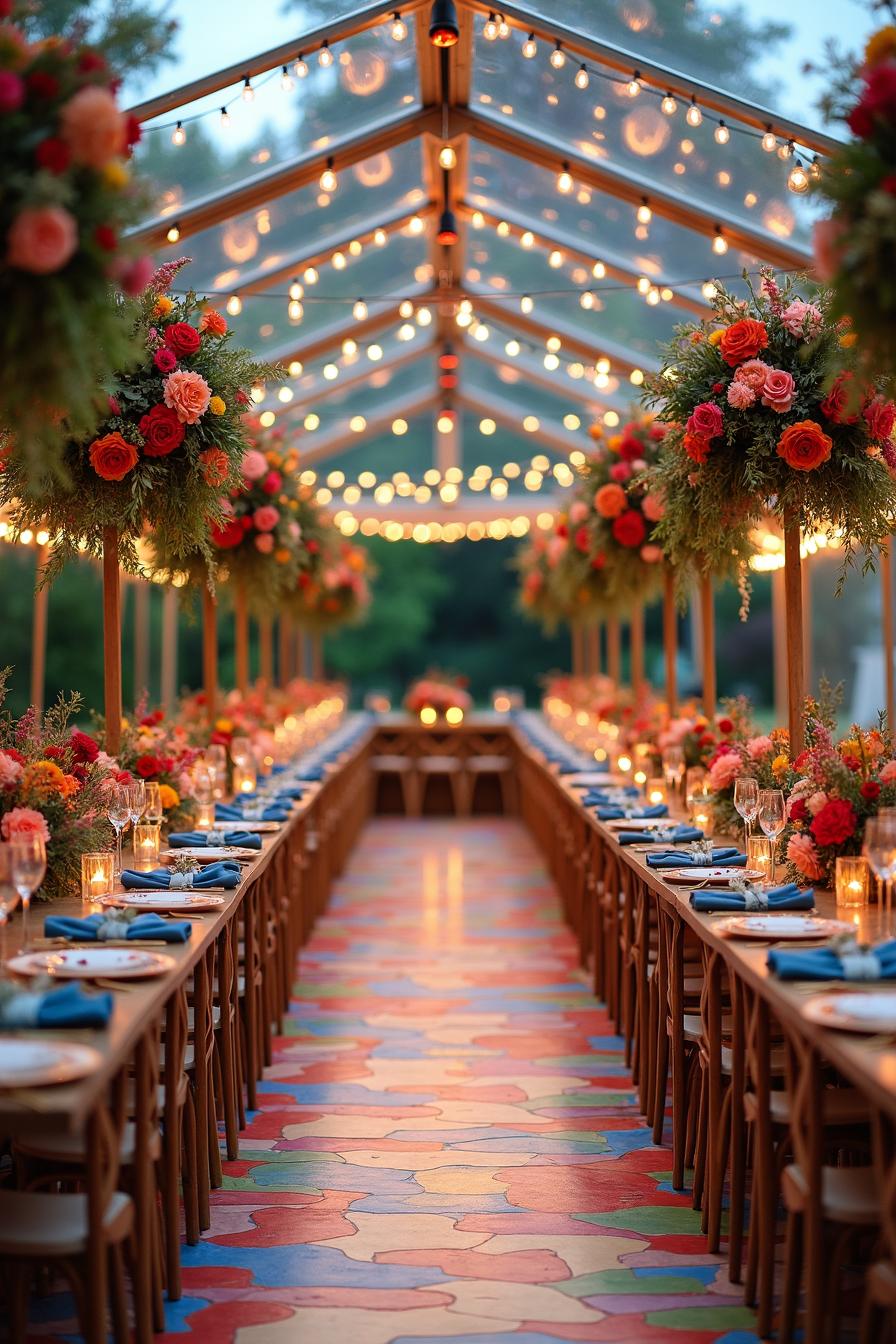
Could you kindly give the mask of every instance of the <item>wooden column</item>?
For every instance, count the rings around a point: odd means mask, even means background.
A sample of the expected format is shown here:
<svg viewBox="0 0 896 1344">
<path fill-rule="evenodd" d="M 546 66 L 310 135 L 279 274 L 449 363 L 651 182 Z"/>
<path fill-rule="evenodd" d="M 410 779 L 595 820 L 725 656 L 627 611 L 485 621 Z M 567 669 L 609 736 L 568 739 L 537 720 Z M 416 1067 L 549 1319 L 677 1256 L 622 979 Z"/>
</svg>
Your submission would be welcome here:
<svg viewBox="0 0 896 1344">
<path fill-rule="evenodd" d="M 293 666 L 294 630 L 292 618 L 282 611 L 279 617 L 279 648 L 278 652 L 279 674 L 279 683 L 281 688 L 286 686 L 294 674 Z"/>
<path fill-rule="evenodd" d="M 268 689 L 274 685 L 273 663 L 273 634 L 272 619 L 269 615 L 259 618 L 259 674 Z"/>
<path fill-rule="evenodd" d="M 300 627 L 296 630 L 295 639 L 295 660 L 296 674 L 301 678 L 308 678 L 310 674 L 309 635 Z"/>
<path fill-rule="evenodd" d="M 49 585 L 40 586 L 41 572 L 46 565 L 49 552 L 48 545 L 43 545 L 36 550 L 36 583 L 33 604 L 33 618 L 31 668 L 30 703 L 41 714 L 44 706 L 46 670 L 47 618 Z"/>
<path fill-rule="evenodd" d="M 801 560 L 801 586 L 802 608 L 804 684 L 807 691 L 811 689 L 813 682 L 813 665 L 812 648 L 813 642 L 811 600 L 811 567 L 808 557 Z"/>
<path fill-rule="evenodd" d="M 791 759 L 795 759 L 802 751 L 804 746 L 803 713 L 805 686 L 803 611 L 799 522 L 794 520 L 787 523 L 784 529 L 785 564 L 784 571 L 785 622 L 786 638 L 788 702 L 788 725 L 790 736 Z"/>
<path fill-rule="evenodd" d="M 571 625 L 570 629 L 571 639 L 571 649 L 572 675 L 577 677 L 583 675 L 584 665 L 584 640 L 582 628 L 577 625 Z"/>
<path fill-rule="evenodd" d="M 173 713 L 177 696 L 177 650 L 178 628 L 178 592 L 173 586 L 167 585 L 164 590 L 162 604 L 161 667 L 160 685 L 162 706 L 167 714 Z"/>
<path fill-rule="evenodd" d="M 103 527 L 103 560 L 102 564 L 103 584 L 104 690 L 104 708 L 106 728 L 106 749 L 110 755 L 116 755 L 120 747 L 122 710 L 121 631 L 121 596 L 118 535 L 116 527 Z"/>
<path fill-rule="evenodd" d="M 621 680 L 621 631 L 619 617 L 612 616 L 607 619 L 607 669 L 608 675 L 614 684 L 618 686 Z"/>
<path fill-rule="evenodd" d="M 241 584 L 237 584 L 234 589 L 235 647 L 235 677 L 237 689 L 244 695 L 249 689 L 249 622 L 247 597 L 245 587 Z"/>
<path fill-rule="evenodd" d="M 134 682 L 133 689 L 135 702 L 144 690 L 149 691 L 151 678 L 150 665 L 150 586 L 147 581 L 136 579 L 134 587 Z"/>
<path fill-rule="evenodd" d="M 311 635 L 311 652 L 312 674 L 313 679 L 317 681 L 322 681 L 325 675 L 324 670 L 323 636 L 318 630 Z"/>
<path fill-rule="evenodd" d="M 665 696 L 670 714 L 675 715 L 677 711 L 677 663 L 678 641 L 677 615 L 674 572 L 667 566 L 664 573 L 663 612 L 663 636 L 665 675 Z"/>
<path fill-rule="evenodd" d="M 714 596 L 712 576 L 708 573 L 701 575 L 699 582 L 699 597 L 700 607 L 703 704 L 704 713 L 709 719 L 715 716 L 717 704 L 717 690 L 715 652 L 715 627 Z"/>
<path fill-rule="evenodd" d="M 896 727 L 896 676 L 894 676 L 894 621 L 893 598 L 893 570 L 892 547 L 894 539 L 892 536 L 880 553 L 881 596 L 882 604 L 882 627 L 887 723 L 888 730 L 892 733 Z"/>
<path fill-rule="evenodd" d="M 590 674 L 596 677 L 601 674 L 601 627 L 599 621 L 595 621 L 588 627 L 587 638 L 588 655 L 587 660 Z"/>
<path fill-rule="evenodd" d="M 629 627 L 630 637 L 630 676 L 632 688 L 636 698 L 643 694 L 645 682 L 645 643 L 644 610 L 643 603 L 639 602 L 634 605 L 631 615 Z"/>
<path fill-rule="evenodd" d="M 778 723 L 782 723 L 787 717 L 787 652 L 786 641 L 784 583 L 784 571 L 783 566 L 772 572 L 772 626 L 775 718 Z"/>
<path fill-rule="evenodd" d="M 205 584 L 202 589 L 203 678 L 203 686 L 206 698 L 206 711 L 208 726 L 212 728 L 217 716 L 218 680 L 217 674 L 218 656 L 217 623 L 217 600 Z"/>
</svg>

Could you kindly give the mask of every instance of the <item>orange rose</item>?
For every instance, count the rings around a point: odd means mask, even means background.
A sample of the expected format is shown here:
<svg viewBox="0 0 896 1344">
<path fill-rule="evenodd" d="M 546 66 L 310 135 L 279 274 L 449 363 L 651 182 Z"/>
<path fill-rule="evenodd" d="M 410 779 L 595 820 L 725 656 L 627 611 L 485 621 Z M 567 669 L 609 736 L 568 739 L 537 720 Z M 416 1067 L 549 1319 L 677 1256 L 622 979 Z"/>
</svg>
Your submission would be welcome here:
<svg viewBox="0 0 896 1344">
<path fill-rule="evenodd" d="M 768 336 L 765 324 L 750 318 L 744 318 L 730 325 L 722 334 L 719 346 L 723 358 L 728 365 L 733 367 L 748 359 L 755 358 L 768 344 Z"/>
<path fill-rule="evenodd" d="M 203 480 L 210 486 L 219 486 L 223 484 L 229 473 L 229 462 L 226 453 L 218 448 L 211 448 L 200 453 L 199 458 Z"/>
<path fill-rule="evenodd" d="M 116 431 L 97 439 L 90 445 L 89 452 L 90 463 L 99 477 L 105 480 L 120 481 L 136 466 L 139 459 L 138 449 L 124 439 L 122 435 Z"/>
<path fill-rule="evenodd" d="M 777 452 L 792 469 L 803 471 L 812 471 L 830 458 L 832 447 L 832 439 L 826 435 L 815 421 L 805 420 L 791 425 L 782 433 L 777 446 Z"/>
<path fill-rule="evenodd" d="M 627 509 L 627 497 L 621 486 L 615 483 L 609 483 L 599 488 L 595 495 L 594 502 L 595 509 L 604 518 L 616 518 Z"/>
<path fill-rule="evenodd" d="M 201 332 L 208 332 L 213 335 L 224 335 L 227 330 L 227 323 L 225 318 L 216 310 L 212 308 L 207 308 L 203 313 L 200 319 L 199 327 Z"/>
</svg>

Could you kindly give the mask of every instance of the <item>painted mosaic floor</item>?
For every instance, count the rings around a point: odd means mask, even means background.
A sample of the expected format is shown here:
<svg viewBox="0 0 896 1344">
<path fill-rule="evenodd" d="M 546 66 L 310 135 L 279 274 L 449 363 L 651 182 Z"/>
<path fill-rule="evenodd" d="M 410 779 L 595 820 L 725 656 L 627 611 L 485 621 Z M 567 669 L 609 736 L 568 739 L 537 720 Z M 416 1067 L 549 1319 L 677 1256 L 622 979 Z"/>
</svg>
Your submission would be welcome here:
<svg viewBox="0 0 896 1344">
<path fill-rule="evenodd" d="M 184 1299 L 169 1308 L 169 1341 L 190 1338 L 201 1344 L 418 1344 L 439 1339 L 464 1344 L 555 1344 L 559 1341 L 638 1341 L 642 1344 L 754 1341 L 751 1319 L 718 1260 L 707 1255 L 690 1202 L 670 1189 L 668 1151 L 653 1146 L 637 1112 L 616 1038 L 577 971 L 574 949 L 538 855 L 524 830 L 512 821 L 384 821 L 370 824 L 301 963 L 296 1002 L 236 1162 L 227 1165 L 225 1187 L 214 1195 L 213 1227 L 197 1248 L 185 1248 Z"/>
</svg>

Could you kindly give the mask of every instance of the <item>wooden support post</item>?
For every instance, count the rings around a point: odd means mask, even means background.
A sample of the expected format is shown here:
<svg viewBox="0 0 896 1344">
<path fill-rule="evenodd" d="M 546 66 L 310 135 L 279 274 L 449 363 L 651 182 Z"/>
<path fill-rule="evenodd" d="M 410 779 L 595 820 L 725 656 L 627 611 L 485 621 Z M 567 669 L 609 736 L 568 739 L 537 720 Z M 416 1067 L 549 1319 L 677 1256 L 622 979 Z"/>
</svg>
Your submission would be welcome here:
<svg viewBox="0 0 896 1344">
<path fill-rule="evenodd" d="M 601 674 L 601 627 L 599 621 L 595 621 L 589 626 L 587 634 L 588 654 L 588 666 L 590 675 L 596 677 Z"/>
<path fill-rule="evenodd" d="M 213 728 L 217 715 L 218 682 L 217 675 L 218 650 L 217 629 L 217 600 L 206 585 L 202 588 L 203 684 L 206 700 L 206 712 L 209 729 Z"/>
<path fill-rule="evenodd" d="M 787 717 L 787 659 L 784 586 L 784 571 L 783 566 L 772 572 L 772 624 L 775 718 L 778 723 L 782 723 Z"/>
<path fill-rule="evenodd" d="M 717 691 L 715 649 L 715 627 L 714 596 L 712 576 L 708 573 L 703 573 L 699 582 L 700 617 L 702 644 L 702 677 L 704 714 L 711 719 L 715 716 L 717 704 Z"/>
<path fill-rule="evenodd" d="M 322 681 L 325 675 L 324 668 L 323 641 L 323 635 L 317 631 L 311 635 L 311 650 L 312 676 L 315 681 Z"/>
<path fill-rule="evenodd" d="M 266 687 L 270 688 L 274 685 L 273 664 L 273 638 L 272 617 L 264 616 L 259 619 L 259 674 Z"/>
<path fill-rule="evenodd" d="M 164 588 L 162 607 L 161 668 L 160 684 L 162 705 L 167 715 L 174 711 L 177 694 L 177 651 L 178 629 L 178 594 L 176 589 L 169 585 Z"/>
<path fill-rule="evenodd" d="M 643 694 L 645 687 L 645 644 L 644 611 L 643 603 L 639 601 L 634 605 L 631 613 L 629 626 L 630 638 L 630 675 L 631 685 L 636 699 Z"/>
<path fill-rule="evenodd" d="M 35 587 L 33 606 L 30 703 L 41 714 L 44 706 L 46 670 L 47 618 L 49 587 L 45 585 Z M 36 549 L 36 580 L 39 586 L 42 569 L 46 566 L 49 551 L 47 544 Z"/>
<path fill-rule="evenodd" d="M 104 696 L 104 707 L 106 730 L 106 749 L 110 755 L 116 755 L 120 747 L 122 710 L 121 635 L 121 593 L 117 528 L 108 526 L 103 529 L 103 584 Z"/>
<path fill-rule="evenodd" d="M 896 674 L 894 674 L 894 621 L 893 598 L 893 569 L 892 548 L 894 540 L 892 536 L 880 554 L 880 564 L 882 611 L 882 626 L 887 724 L 888 730 L 892 733 L 896 724 Z"/>
<path fill-rule="evenodd" d="M 584 664 L 584 644 L 582 628 L 577 625 L 571 625 L 570 629 L 571 639 L 572 676 L 578 677 L 583 674 Z"/>
<path fill-rule="evenodd" d="M 135 701 L 139 699 L 141 692 L 150 690 L 150 620 L 151 616 L 150 599 L 150 584 L 137 578 L 134 590 L 134 680 L 133 691 Z"/>
<path fill-rule="evenodd" d="M 667 566 L 664 573 L 663 614 L 663 635 L 665 674 L 665 696 L 670 714 L 674 716 L 677 711 L 677 665 L 678 643 L 677 615 L 674 572 Z"/>
<path fill-rule="evenodd" d="M 613 681 L 614 685 L 619 686 L 621 679 L 621 631 L 619 617 L 612 616 L 607 619 L 607 669 L 609 678 Z"/>
<path fill-rule="evenodd" d="M 293 662 L 294 640 L 294 629 L 292 618 L 285 612 L 281 612 L 279 619 L 279 648 L 278 652 L 279 674 L 279 683 L 281 688 L 285 687 L 294 675 Z"/>
<path fill-rule="evenodd" d="M 811 568 L 808 557 L 801 560 L 802 626 L 803 630 L 804 668 L 804 685 L 809 691 L 813 684 L 813 662 L 812 651 L 813 633 L 811 603 Z"/>
<path fill-rule="evenodd" d="M 804 636 L 799 522 L 795 520 L 787 522 L 784 529 L 784 549 L 785 555 L 784 582 L 788 701 L 788 725 L 790 736 L 791 760 L 795 759 L 802 751 L 804 746 L 803 713 L 805 689 Z"/>
<path fill-rule="evenodd" d="M 295 659 L 296 675 L 301 678 L 306 678 L 310 677 L 309 638 L 305 631 L 300 627 L 296 629 L 295 642 Z"/>
<path fill-rule="evenodd" d="M 235 646 L 235 673 L 236 687 L 244 695 L 249 689 L 249 622 L 247 597 L 245 587 L 241 584 L 236 584 L 234 591 Z"/>
</svg>

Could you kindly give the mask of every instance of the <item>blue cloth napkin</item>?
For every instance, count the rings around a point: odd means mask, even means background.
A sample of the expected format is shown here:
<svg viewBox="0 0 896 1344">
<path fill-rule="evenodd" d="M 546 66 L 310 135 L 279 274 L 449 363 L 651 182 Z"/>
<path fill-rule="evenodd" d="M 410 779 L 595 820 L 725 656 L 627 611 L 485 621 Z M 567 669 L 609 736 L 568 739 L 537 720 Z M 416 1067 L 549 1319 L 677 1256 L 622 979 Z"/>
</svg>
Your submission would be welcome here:
<svg viewBox="0 0 896 1344">
<path fill-rule="evenodd" d="M 296 773 L 295 777 L 297 782 L 317 782 L 323 779 L 324 773 L 324 768 L 321 764 L 317 766 L 307 766 L 299 769 Z M 297 794 L 290 794 L 290 796 L 301 796 L 301 791 Z"/>
<path fill-rule="evenodd" d="M 726 911 L 749 911 L 757 914 L 763 911 L 748 903 L 742 892 L 708 888 L 690 893 L 690 904 L 694 910 L 703 912 Z M 805 911 L 814 909 L 814 889 L 801 889 L 794 883 L 766 889 L 761 894 L 763 900 L 767 899 L 769 910 Z"/>
<path fill-rule="evenodd" d="M 611 804 L 621 795 L 631 799 L 640 797 L 640 790 L 635 786 L 621 786 L 613 791 L 612 797 L 609 790 L 591 787 L 582 795 L 582 803 L 587 806 L 592 806 L 600 804 Z"/>
<path fill-rule="evenodd" d="M 214 887 L 232 889 L 239 885 L 241 878 L 240 865 L 233 861 L 221 861 L 203 867 L 200 871 L 188 875 L 189 880 L 164 868 L 141 873 L 131 870 L 123 870 L 121 877 L 122 885 L 128 890 L 137 889 L 141 890 L 160 889 L 200 889 Z"/>
<path fill-rule="evenodd" d="M 808 949 L 768 949 L 767 960 L 768 969 L 780 978 L 787 980 L 832 980 L 855 981 L 896 979 L 896 940 L 891 940 L 863 950 L 854 944 L 848 947 L 837 945 Z"/>
<path fill-rule="evenodd" d="M 107 938 L 132 940 L 137 941 L 141 939 L 161 940 L 172 943 L 186 942 L 191 935 L 191 924 L 187 921 L 170 921 L 155 913 L 145 913 L 127 921 L 122 918 L 119 911 L 107 914 L 96 914 L 83 918 L 63 916 L 47 916 L 44 923 L 44 937 L 63 937 L 88 942 L 102 942 Z"/>
<path fill-rule="evenodd" d="M 629 818 L 635 820 L 663 818 L 668 816 L 668 806 L 664 804 L 647 805 L 640 807 L 627 808 L 617 804 L 600 805 L 595 809 L 598 819 L 605 821 Z"/>
<path fill-rule="evenodd" d="M 659 868 L 683 868 L 708 866 L 708 861 L 686 852 L 671 850 L 649 854 L 646 859 L 648 866 Z M 723 865 L 727 867 L 742 867 L 746 865 L 747 857 L 735 847 L 713 848 L 711 865 Z"/>
<path fill-rule="evenodd" d="M 113 1010 L 113 998 L 112 993 L 88 994 L 80 983 L 73 983 L 44 992 L 24 990 L 8 995 L 0 1003 L 0 1028 L 101 1028 L 107 1025 Z"/>
<path fill-rule="evenodd" d="M 664 830 L 661 840 L 672 844 L 683 843 L 703 839 L 703 832 L 693 827 L 683 824 L 670 831 Z M 617 834 L 616 839 L 622 845 L 650 843 L 657 843 L 657 835 L 649 831 L 624 831 Z"/>
<path fill-rule="evenodd" d="M 222 831 L 202 832 L 198 831 L 169 833 L 168 844 L 174 848 L 187 847 L 207 847 L 230 846 L 260 850 L 263 846 L 260 834 L 245 830 Z"/>
<path fill-rule="evenodd" d="M 217 803 L 215 810 L 215 820 L 221 822 L 235 822 L 242 821 L 249 822 L 257 820 L 283 822 L 289 819 L 290 812 L 288 806 L 273 804 L 264 807 L 259 817 L 247 815 L 247 811 L 251 812 L 252 802 L 247 805 L 239 803 Z"/>
</svg>

